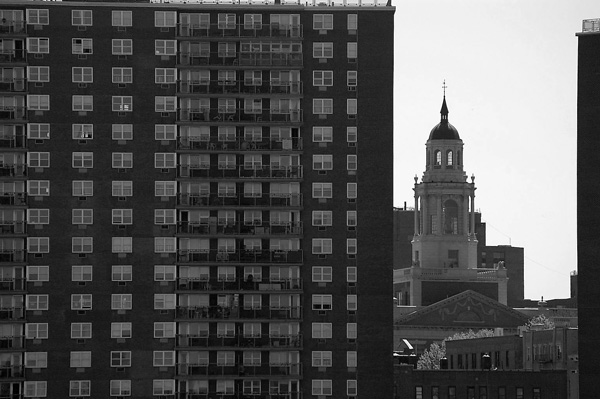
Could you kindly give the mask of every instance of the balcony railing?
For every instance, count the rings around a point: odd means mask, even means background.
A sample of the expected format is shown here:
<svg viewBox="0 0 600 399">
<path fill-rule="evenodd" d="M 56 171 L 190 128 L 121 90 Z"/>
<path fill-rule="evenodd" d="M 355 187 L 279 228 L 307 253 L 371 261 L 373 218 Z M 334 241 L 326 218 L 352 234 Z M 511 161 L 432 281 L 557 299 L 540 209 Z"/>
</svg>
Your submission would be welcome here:
<svg viewBox="0 0 600 399">
<path fill-rule="evenodd" d="M 24 320 L 24 308 L 22 307 L 4 307 L 0 308 L 0 320 Z"/>
<path fill-rule="evenodd" d="M 26 231 L 26 222 L 22 221 L 14 221 L 0 220 L 0 235 L 9 234 L 24 234 Z"/>
<path fill-rule="evenodd" d="M 25 256 L 25 250 L 23 249 L 0 249 L 0 262 L 24 262 Z"/>
<path fill-rule="evenodd" d="M 240 109 L 202 108 L 190 108 L 182 107 L 179 111 L 179 121 L 184 122 L 303 122 L 303 110 L 296 110 L 262 109 L 249 112 Z"/>
<path fill-rule="evenodd" d="M 22 106 L 0 106 L 0 120 L 23 120 L 25 116 L 26 112 L 26 107 Z"/>
<path fill-rule="evenodd" d="M 25 90 L 25 79 L 21 78 L 0 78 L 0 92 L 21 92 Z"/>
<path fill-rule="evenodd" d="M 224 29 L 223 25 L 215 24 L 178 24 L 178 35 L 181 37 L 228 37 L 249 38 L 268 37 L 281 38 L 288 37 L 301 39 L 303 36 L 303 25 L 288 25 L 252 23 L 254 24 L 242 24 L 228 25 L 228 29 Z"/>
<path fill-rule="evenodd" d="M 225 337 L 216 334 L 202 335 L 181 334 L 177 336 L 177 346 L 184 348 L 193 348 L 197 347 L 201 348 L 214 347 L 231 347 L 252 348 L 256 347 L 261 348 L 301 348 L 302 344 L 302 337 L 300 334 L 290 335 L 278 335 L 242 336 Z"/>
<path fill-rule="evenodd" d="M 303 205 L 302 194 L 275 194 L 263 193 L 262 195 L 249 197 L 242 193 L 233 193 L 229 195 L 214 193 L 208 194 L 179 194 L 177 204 L 186 207 L 201 207 L 224 206 L 258 206 L 281 207 L 299 207 Z M 0 205 L 2 198 L 0 195 Z"/>
<path fill-rule="evenodd" d="M 286 394 L 269 394 L 268 391 L 258 392 L 238 392 L 230 394 L 211 390 L 209 391 L 194 391 L 190 390 L 189 392 L 177 392 L 177 399 L 209 399 L 213 398 L 224 399 L 301 399 L 303 395 L 299 392 L 295 392 Z"/>
<path fill-rule="evenodd" d="M 209 65 L 220 66 L 261 66 L 265 67 L 274 66 L 303 67 L 303 53 L 298 53 L 254 52 L 217 53 L 179 52 L 177 62 L 179 67 L 184 66 L 205 66 Z"/>
<path fill-rule="evenodd" d="M 26 27 L 25 21 L 8 21 L 0 24 L 0 35 L 12 34 L 17 33 L 25 33 L 26 31 L 25 27 Z"/>
<path fill-rule="evenodd" d="M 23 370 L 23 366 L 21 365 L 3 365 L 1 366 L 0 367 L 0 379 L 5 378 L 20 378 L 24 376 Z"/>
<path fill-rule="evenodd" d="M 177 290 L 186 291 L 208 291 L 233 290 L 256 291 L 263 292 L 274 291 L 278 292 L 299 290 L 302 289 L 302 279 L 298 278 L 282 279 L 271 279 L 263 278 L 259 281 L 249 281 L 238 278 L 233 281 L 229 281 L 224 279 L 212 278 L 179 278 L 177 281 Z"/>
<path fill-rule="evenodd" d="M 27 61 L 25 55 L 25 50 L 16 50 L 0 49 L 0 63 L 19 63 Z"/>
<path fill-rule="evenodd" d="M 197 150 L 216 151 L 220 152 L 225 151 L 254 151 L 277 150 L 302 150 L 302 138 L 294 138 L 278 140 L 267 140 L 253 141 L 240 138 L 230 141 L 217 140 L 217 138 L 210 140 L 200 140 L 193 138 L 180 137 L 177 143 L 177 149 L 182 150 Z"/>
<path fill-rule="evenodd" d="M 242 81 L 212 80 L 179 80 L 179 94 L 227 94 L 231 93 L 246 94 L 302 94 L 302 82 L 265 81 L 255 85 L 251 82 Z"/>
<path fill-rule="evenodd" d="M 226 178 L 269 179 L 301 179 L 303 174 L 303 168 L 301 165 L 293 166 L 246 165 L 242 166 L 229 165 L 189 164 L 180 166 L 178 176 L 180 178 L 186 178 L 190 177 L 195 178 L 217 178 L 221 179 Z"/>
<path fill-rule="evenodd" d="M 24 337 L 22 336 L 14 336 L 8 337 L 4 336 L 6 337 L 0 337 L 0 350 L 5 349 L 20 349 L 24 348 Z"/>
<path fill-rule="evenodd" d="M 23 164 L 0 164 L 0 177 L 4 177 L 8 176 L 13 177 L 22 177 L 26 176 L 27 169 L 27 165 Z"/>
<path fill-rule="evenodd" d="M 301 319 L 301 306 L 283 307 L 274 307 L 264 306 L 254 309 L 245 309 L 242 307 L 203 306 L 202 306 L 178 306 L 176 309 L 176 318 L 182 320 L 219 319 L 261 319 L 276 320 Z"/>
<path fill-rule="evenodd" d="M 231 263 L 235 262 L 240 263 L 303 263 L 303 254 L 302 250 L 235 250 L 231 252 L 225 252 L 217 250 L 178 250 L 177 263 L 199 263 L 216 262 Z"/>
<path fill-rule="evenodd" d="M 177 371 L 180 376 L 240 376 L 300 376 L 302 368 L 300 363 L 274 364 L 248 365 L 241 364 L 227 365 L 221 365 L 213 363 L 205 364 L 179 363 L 177 366 Z"/>
<path fill-rule="evenodd" d="M 23 135 L 17 134 L 8 134 L 10 135 L 5 134 L 4 136 L 0 136 L 0 148 L 26 148 L 26 139 Z"/>
<path fill-rule="evenodd" d="M 4 192 L 6 193 L 0 193 L 0 205 L 27 205 L 27 193 L 21 192 L 16 192 L 10 193 Z"/>
<path fill-rule="evenodd" d="M 291 222 L 287 224 L 281 224 L 278 222 L 271 225 L 268 221 L 260 222 L 261 223 L 240 222 L 228 224 L 216 224 L 184 222 L 177 223 L 177 232 L 182 234 L 205 235 L 217 235 L 221 234 L 226 235 L 292 235 L 302 234 L 302 222 Z"/>
<path fill-rule="evenodd" d="M 24 291 L 25 289 L 25 279 L 21 278 L 3 278 L 1 279 L 0 280 L 0 293 L 2 293 L 8 291 Z"/>
</svg>

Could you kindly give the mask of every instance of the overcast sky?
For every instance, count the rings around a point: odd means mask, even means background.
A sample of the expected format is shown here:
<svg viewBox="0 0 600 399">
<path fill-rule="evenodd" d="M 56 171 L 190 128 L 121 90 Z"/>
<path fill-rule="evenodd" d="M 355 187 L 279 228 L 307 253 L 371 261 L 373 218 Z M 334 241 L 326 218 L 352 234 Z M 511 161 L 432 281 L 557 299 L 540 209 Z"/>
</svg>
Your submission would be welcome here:
<svg viewBox="0 0 600 399">
<path fill-rule="evenodd" d="M 442 81 L 446 80 L 446 97 L 449 110 L 449 122 L 456 127 L 464 143 L 464 167 L 468 176 L 475 175 L 476 193 L 475 207 L 482 211 L 482 220 L 487 223 L 487 244 L 522 246 L 525 252 L 525 297 L 531 299 L 569 298 L 569 274 L 577 268 L 576 214 L 576 136 L 577 32 L 581 31 L 582 19 L 600 18 L 600 2 L 596 0 L 392 0 L 395 7 L 395 125 L 394 206 L 414 205 L 413 186 L 415 173 L 421 178 L 425 167 L 425 143 L 433 126 L 439 123 L 442 98 Z"/>
</svg>

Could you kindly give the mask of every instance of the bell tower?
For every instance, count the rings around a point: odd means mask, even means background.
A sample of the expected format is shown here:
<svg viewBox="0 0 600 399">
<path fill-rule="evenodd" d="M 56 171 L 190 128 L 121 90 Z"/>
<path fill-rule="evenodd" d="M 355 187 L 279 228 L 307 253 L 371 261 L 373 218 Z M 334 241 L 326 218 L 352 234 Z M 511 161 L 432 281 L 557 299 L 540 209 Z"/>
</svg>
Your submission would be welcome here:
<svg viewBox="0 0 600 399">
<path fill-rule="evenodd" d="M 413 258 L 413 266 L 422 268 L 443 269 L 447 268 L 470 269 L 477 269 L 477 241 L 475 233 L 475 192 L 474 175 L 469 183 L 463 167 L 463 143 L 456 128 L 448 122 L 449 113 L 446 101 L 444 84 L 444 95 L 441 110 L 441 121 L 432 129 L 426 144 L 426 166 L 421 181 L 415 175 L 414 194 L 414 237 L 412 242 Z"/>
</svg>

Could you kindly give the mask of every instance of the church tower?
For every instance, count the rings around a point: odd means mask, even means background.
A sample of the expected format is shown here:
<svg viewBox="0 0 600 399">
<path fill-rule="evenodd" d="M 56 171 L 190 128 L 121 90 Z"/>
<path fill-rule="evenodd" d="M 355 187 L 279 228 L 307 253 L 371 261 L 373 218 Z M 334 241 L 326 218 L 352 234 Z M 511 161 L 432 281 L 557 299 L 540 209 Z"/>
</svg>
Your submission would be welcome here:
<svg viewBox="0 0 600 399">
<path fill-rule="evenodd" d="M 426 169 L 420 183 L 415 175 L 415 215 L 413 247 L 413 265 L 425 268 L 441 269 L 446 268 L 472 269 L 477 268 L 477 239 L 474 231 L 475 219 L 475 209 L 474 205 L 475 191 L 474 176 L 471 177 L 471 182 L 467 182 L 467 177 L 463 167 L 463 143 L 456 128 L 449 123 L 447 102 L 444 94 L 441 112 L 441 121 L 432 129 L 426 144 Z"/>
</svg>

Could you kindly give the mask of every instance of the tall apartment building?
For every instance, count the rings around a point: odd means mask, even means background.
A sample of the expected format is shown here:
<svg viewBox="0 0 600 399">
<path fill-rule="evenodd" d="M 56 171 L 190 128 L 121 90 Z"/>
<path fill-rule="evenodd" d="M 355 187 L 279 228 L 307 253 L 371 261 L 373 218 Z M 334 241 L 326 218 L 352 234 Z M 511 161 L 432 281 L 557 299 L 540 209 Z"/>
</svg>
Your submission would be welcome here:
<svg viewBox="0 0 600 399">
<path fill-rule="evenodd" d="M 0 398 L 246 398 L 274 399 L 392 397 L 392 221 L 393 7 L 361 4 L 288 4 L 284 1 L 228 4 L 129 2 L 94 2 L 3 0 L 0 4 L 0 354 Z"/>
<path fill-rule="evenodd" d="M 582 32 L 578 33 L 577 135 L 577 153 L 578 235 L 578 282 L 577 291 L 579 330 L 579 365 L 580 398 L 592 397 L 596 395 L 598 370 L 600 369 L 600 357 L 595 345 L 600 327 L 600 304 L 598 300 L 600 296 L 600 269 L 596 266 L 600 255 L 600 204 L 597 199 L 598 195 L 600 176 L 598 167 L 600 146 L 600 137 L 597 132 L 600 125 L 600 60 L 597 53 L 600 49 L 600 18 L 583 21 Z"/>
</svg>

